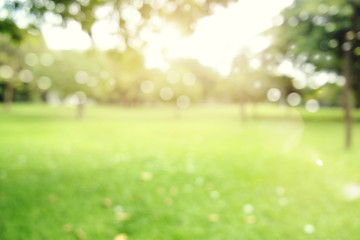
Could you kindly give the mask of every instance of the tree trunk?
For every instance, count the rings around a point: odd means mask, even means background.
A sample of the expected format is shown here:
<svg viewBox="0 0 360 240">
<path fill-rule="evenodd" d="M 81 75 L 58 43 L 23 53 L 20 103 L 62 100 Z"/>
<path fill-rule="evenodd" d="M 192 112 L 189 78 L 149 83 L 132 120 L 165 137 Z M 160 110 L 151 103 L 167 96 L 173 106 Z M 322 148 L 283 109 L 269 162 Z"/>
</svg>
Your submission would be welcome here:
<svg viewBox="0 0 360 240">
<path fill-rule="evenodd" d="M 13 99 L 13 86 L 12 82 L 8 81 L 9 82 L 6 82 L 5 86 L 4 103 L 4 109 L 7 113 L 8 112 L 11 110 L 11 107 Z"/>
<path fill-rule="evenodd" d="M 84 112 L 84 103 L 79 103 L 77 106 L 77 117 L 79 120 L 83 118 Z"/>
<path fill-rule="evenodd" d="M 352 86 L 351 84 L 353 91 L 354 89 L 355 106 L 355 107 L 359 109 L 360 107 L 360 80 L 358 76 L 356 75 L 352 75 L 353 80 L 352 82 Z M 355 69 L 355 71 L 358 71 L 358 69 Z"/>
<path fill-rule="evenodd" d="M 259 115 L 258 117 L 257 107 L 258 105 L 256 101 L 253 101 L 252 104 L 252 119 L 254 119 L 254 120 L 258 119 Z"/>
<path fill-rule="evenodd" d="M 247 118 L 246 111 L 246 102 L 243 100 L 241 100 L 240 103 L 240 111 L 241 121 L 244 122 L 245 122 Z"/>
<path fill-rule="evenodd" d="M 352 77 L 353 63 L 353 50 L 354 40 L 352 39 L 349 41 L 345 35 L 345 43 L 350 43 L 351 45 L 350 49 L 343 49 L 344 57 L 343 74 L 346 80 L 343 92 L 343 100 L 345 115 L 345 126 L 346 130 L 345 137 L 345 148 L 348 149 L 351 147 L 352 122 L 350 101 Z M 352 1 L 353 10 L 354 8 L 354 13 L 351 19 L 351 27 L 349 30 L 354 33 L 356 32 L 359 13 L 359 6 Z"/>
<path fill-rule="evenodd" d="M 348 149 L 351 147 L 351 135 L 352 123 L 351 108 L 350 104 L 351 84 L 351 76 L 352 60 L 351 51 L 344 51 L 344 64 L 343 75 L 345 76 L 346 80 L 345 85 L 343 91 L 343 104 L 345 115 L 345 130 L 346 128 L 345 135 L 345 148 Z"/>
</svg>

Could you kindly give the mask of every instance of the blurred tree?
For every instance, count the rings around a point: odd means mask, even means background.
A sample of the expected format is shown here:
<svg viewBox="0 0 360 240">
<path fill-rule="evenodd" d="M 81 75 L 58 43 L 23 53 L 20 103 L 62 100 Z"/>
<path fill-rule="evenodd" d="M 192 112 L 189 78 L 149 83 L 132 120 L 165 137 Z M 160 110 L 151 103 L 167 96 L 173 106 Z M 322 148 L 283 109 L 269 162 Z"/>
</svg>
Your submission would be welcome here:
<svg viewBox="0 0 360 240">
<path fill-rule="evenodd" d="M 244 50 L 233 60 L 232 69 L 229 79 L 231 81 L 232 87 L 230 91 L 234 97 L 233 100 L 240 103 L 241 116 L 244 121 L 247 117 L 246 110 L 247 103 L 252 103 L 253 109 L 252 111 L 254 116 L 256 115 L 255 109 L 258 102 L 262 102 L 267 100 L 267 92 L 272 88 L 276 88 L 281 94 L 279 99 L 276 99 L 276 102 L 283 102 L 285 101 L 284 97 L 290 93 L 294 92 L 294 89 L 289 78 L 285 76 L 275 74 L 267 69 L 268 64 L 256 55 L 252 56 Z"/>
<path fill-rule="evenodd" d="M 0 20 L 0 32 L 5 35 L 7 35 L 15 42 L 19 42 L 22 38 L 23 33 L 22 31 L 12 20 L 8 19 L 4 19 Z"/>
<path fill-rule="evenodd" d="M 4 102 L 4 111 L 10 111 L 11 105 L 13 99 L 14 93 L 14 88 L 19 86 L 18 79 L 18 73 L 21 69 L 23 64 L 22 64 L 21 60 L 24 54 L 19 48 L 19 43 L 12 41 L 10 37 L 1 34 L 0 41 L 0 46 L 1 50 L 0 55 L 0 82 L 2 86 L 2 94 L 0 94 L 3 98 Z"/>
<path fill-rule="evenodd" d="M 193 23 L 198 19 L 212 12 L 215 3 L 224 5 L 233 0 L 209 0 L 205 1 L 197 0 L 171 0 L 167 1 L 153 0 L 111 0 L 107 1 L 99 0 L 10 0 L 4 0 L 2 9 L 3 19 L 0 23 L 7 27 L 0 28 L 0 32 L 7 32 L 16 39 L 21 39 L 17 32 L 19 28 L 34 27 L 38 28 L 44 23 L 51 21 L 51 23 L 59 25 L 66 25 L 69 21 L 73 20 L 80 23 L 83 29 L 91 36 L 93 24 L 102 18 L 99 14 L 95 14 L 99 9 L 106 10 L 105 18 L 110 17 L 119 24 L 118 34 L 123 36 L 128 43 L 138 34 L 140 29 L 148 24 L 150 19 L 158 22 L 159 18 L 169 22 L 174 22 L 182 29 L 184 33 L 188 33 L 192 31 Z M 156 24 L 151 23 L 154 28 L 161 27 Z"/>
<path fill-rule="evenodd" d="M 20 33 L 22 29 L 26 29 L 30 32 L 34 32 L 34 29 L 39 29 L 45 24 L 61 25 L 65 26 L 72 21 L 80 22 L 81 28 L 85 31 L 92 37 L 92 27 L 99 21 L 115 22 L 117 26 L 113 33 L 118 35 L 128 46 L 138 47 L 144 44 L 140 36 L 141 29 L 147 28 L 152 30 L 159 31 L 164 26 L 163 22 L 173 22 L 179 26 L 183 33 L 188 33 L 192 31 L 194 22 L 201 17 L 211 13 L 215 4 L 220 4 L 224 5 L 233 0 L 210 0 L 206 1 L 192 0 L 171 0 L 167 1 L 149 0 L 144 1 L 138 0 L 111 0 L 109 1 L 97 0 L 9 0 L 3 0 L 0 4 L 1 17 L 0 24 L 0 32 L 9 35 L 13 41 L 21 41 L 22 37 Z M 135 100 L 137 92 L 127 91 L 127 99 L 133 97 Z M 94 76 L 89 77 L 94 84 L 97 80 Z M 97 94 L 100 97 L 99 88 L 96 88 Z M 79 74 L 85 76 L 87 72 Z M 116 76 L 112 81 L 116 81 Z"/>
<path fill-rule="evenodd" d="M 172 61 L 170 69 L 167 77 L 169 82 L 172 82 L 173 78 L 177 75 L 181 84 L 181 92 L 177 95 L 189 95 L 193 101 L 211 102 L 216 95 L 215 90 L 217 84 L 224 79 L 215 71 L 212 68 L 201 65 L 197 60 L 193 59 L 178 59 Z"/>
<path fill-rule="evenodd" d="M 343 105 L 345 113 L 346 133 L 345 147 L 349 148 L 351 144 L 351 127 L 352 123 L 350 97 L 352 87 L 357 90 L 360 80 L 356 71 L 359 67 L 360 55 L 360 35 L 358 31 L 360 28 L 360 0 L 295 0 L 291 6 L 285 9 L 275 22 L 276 26 L 269 30 L 267 34 L 271 35 L 273 39 L 273 44 L 266 54 L 272 54 L 273 58 L 279 61 L 289 59 L 303 66 L 308 63 L 312 64 L 317 68 L 314 70 L 330 70 L 343 75 L 346 79 L 343 94 Z"/>
</svg>

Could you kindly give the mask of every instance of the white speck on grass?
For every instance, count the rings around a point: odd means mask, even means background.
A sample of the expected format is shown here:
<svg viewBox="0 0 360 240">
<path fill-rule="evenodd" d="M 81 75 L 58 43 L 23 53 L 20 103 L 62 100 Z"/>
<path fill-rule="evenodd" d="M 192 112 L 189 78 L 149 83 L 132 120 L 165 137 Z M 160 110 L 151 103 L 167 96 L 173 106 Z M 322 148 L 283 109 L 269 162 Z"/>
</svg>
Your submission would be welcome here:
<svg viewBox="0 0 360 240">
<path fill-rule="evenodd" d="M 276 191 L 276 195 L 281 196 L 283 196 L 285 193 L 285 188 L 280 186 L 278 187 L 277 187 L 275 191 Z"/>
<path fill-rule="evenodd" d="M 279 198 L 278 202 L 280 206 L 282 206 L 283 207 L 288 205 L 288 199 L 286 197 L 282 197 L 280 198 Z"/>
<path fill-rule="evenodd" d="M 312 160 L 314 161 L 316 165 L 321 166 L 325 165 L 324 164 L 324 163 L 317 155 L 313 155 L 315 156 L 312 156 Z"/>
<path fill-rule="evenodd" d="M 357 184 L 353 183 L 349 183 L 344 186 L 343 191 L 344 197 L 348 200 L 354 200 L 360 197 L 360 186 Z"/>
<path fill-rule="evenodd" d="M 211 199 L 218 199 L 220 195 L 219 192 L 215 191 L 211 191 L 210 196 Z"/>
<path fill-rule="evenodd" d="M 254 211 L 254 207 L 250 204 L 245 204 L 243 207 L 243 212 L 246 214 L 250 214 Z"/>
<path fill-rule="evenodd" d="M 309 234 L 313 234 L 315 231 L 315 227 L 311 224 L 305 224 L 303 229 L 305 233 Z"/>
<path fill-rule="evenodd" d="M 124 210 L 122 206 L 120 205 L 116 205 L 114 208 L 114 212 L 116 213 L 120 213 L 124 212 Z"/>
<path fill-rule="evenodd" d="M 204 179 L 202 177 L 198 177 L 197 179 L 196 177 L 195 184 L 198 186 L 203 186 L 204 182 Z"/>
<path fill-rule="evenodd" d="M 316 164 L 319 166 L 323 166 L 323 161 L 319 159 L 317 161 L 316 159 Z"/>
</svg>

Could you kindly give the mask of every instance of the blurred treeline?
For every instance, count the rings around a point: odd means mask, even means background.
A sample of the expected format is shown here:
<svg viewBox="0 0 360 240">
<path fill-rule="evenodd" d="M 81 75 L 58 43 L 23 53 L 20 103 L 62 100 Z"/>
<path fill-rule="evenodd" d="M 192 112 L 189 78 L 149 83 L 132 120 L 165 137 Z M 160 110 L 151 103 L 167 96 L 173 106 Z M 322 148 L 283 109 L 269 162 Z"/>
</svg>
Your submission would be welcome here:
<svg viewBox="0 0 360 240">
<path fill-rule="evenodd" d="M 148 69 L 144 68 L 144 57 L 136 50 L 128 47 L 123 51 L 112 50 L 101 51 L 94 48 L 84 51 L 67 50 L 57 51 L 48 49 L 41 35 L 36 36 L 28 34 L 25 41 L 17 42 L 6 35 L 2 33 L 0 42 L 2 50 L 0 54 L 0 101 L 12 101 L 21 102 L 44 101 L 54 104 L 75 104 L 79 102 L 79 98 L 86 98 L 88 102 L 121 104 L 127 106 L 146 104 L 173 103 L 180 96 L 187 96 L 194 103 L 210 103 L 259 102 L 268 101 L 267 94 L 270 88 L 279 89 L 282 94 L 278 102 L 287 104 L 287 96 L 291 93 L 296 92 L 302 95 L 302 103 L 307 99 L 316 98 L 324 105 L 338 105 L 341 87 L 336 84 L 327 84 L 316 89 L 308 88 L 300 90 L 295 88 L 291 78 L 269 70 L 269 65 L 263 64 L 255 64 L 259 56 L 248 54 L 245 50 L 234 60 L 231 73 L 227 76 L 222 76 L 213 69 L 202 65 L 194 59 L 180 59 L 171 61 L 168 70 Z"/>
<path fill-rule="evenodd" d="M 155 19 L 178 23 L 178 27 L 188 34 L 193 31 L 192 27 L 196 20 L 211 13 L 215 5 L 227 5 L 231 0 L 185 1 L 127 1 L 123 0 L 101 1 L 77 1 L 39 0 L 17 1 L 6 0 L 2 6 L 0 20 L 0 100 L 9 103 L 13 101 L 46 101 L 54 104 L 65 103 L 72 104 L 90 102 L 123 104 L 127 106 L 176 102 L 180 97 L 184 97 L 193 103 L 241 103 L 271 101 L 294 106 L 307 103 L 310 99 L 326 106 L 360 106 L 360 82 L 358 76 L 360 57 L 360 1 L 340 0 L 296 0 L 274 19 L 273 26 L 262 35 L 272 43 L 265 49 L 257 54 L 245 48 L 234 58 L 230 75 L 222 76 L 213 69 L 203 66 L 194 59 L 180 59 L 170 61 L 168 70 L 145 69 L 141 49 L 134 49 L 130 43 L 139 38 L 139 31 L 143 28 L 160 32 L 162 25 L 153 24 Z M 64 26 L 71 20 L 80 23 L 83 30 L 91 36 L 91 28 L 96 22 L 108 19 L 98 17 L 95 13 L 100 8 L 111 9 L 109 17 L 114 17 L 118 23 L 118 36 L 122 37 L 128 47 L 122 51 L 115 50 L 101 51 L 94 47 L 86 51 L 56 51 L 48 49 L 40 33 L 41 24 L 49 22 L 49 15 L 59 19 L 53 24 Z M 132 17 L 127 18 L 126 10 L 133 11 Z M 26 19 L 26 23 L 24 27 L 20 23 Z"/>
</svg>

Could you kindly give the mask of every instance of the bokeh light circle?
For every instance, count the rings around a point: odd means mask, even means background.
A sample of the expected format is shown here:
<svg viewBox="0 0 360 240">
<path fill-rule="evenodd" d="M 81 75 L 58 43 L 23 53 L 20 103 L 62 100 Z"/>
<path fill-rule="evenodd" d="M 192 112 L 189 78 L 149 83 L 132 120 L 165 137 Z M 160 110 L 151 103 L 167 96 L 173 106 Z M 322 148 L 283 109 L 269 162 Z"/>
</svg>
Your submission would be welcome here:
<svg viewBox="0 0 360 240">
<path fill-rule="evenodd" d="M 142 92 L 148 94 L 152 92 L 154 90 L 154 86 L 153 82 L 149 80 L 146 80 L 142 82 L 140 88 Z"/>
<path fill-rule="evenodd" d="M 177 99 L 176 103 L 177 107 L 181 109 L 185 109 L 189 108 L 189 107 L 191 103 L 191 101 L 189 97 L 182 95 L 183 96 L 179 96 Z"/>
<path fill-rule="evenodd" d="M 167 101 L 171 100 L 174 94 L 172 89 L 169 87 L 165 87 L 161 89 L 160 92 L 160 98 L 163 100 Z"/>
<path fill-rule="evenodd" d="M 279 89 L 275 88 L 272 88 L 268 90 L 267 95 L 268 100 L 272 102 L 276 102 L 280 100 L 281 96 L 281 91 Z"/>
<path fill-rule="evenodd" d="M 287 103 L 288 101 L 289 105 L 294 106 L 298 106 L 301 102 L 301 98 L 300 94 L 299 94 L 295 92 L 291 93 L 287 96 Z"/>
<path fill-rule="evenodd" d="M 305 107 L 308 112 L 312 112 L 312 113 L 316 112 L 320 109 L 320 105 L 318 101 L 314 99 L 310 99 L 312 100 L 308 100 L 305 105 Z"/>
</svg>

